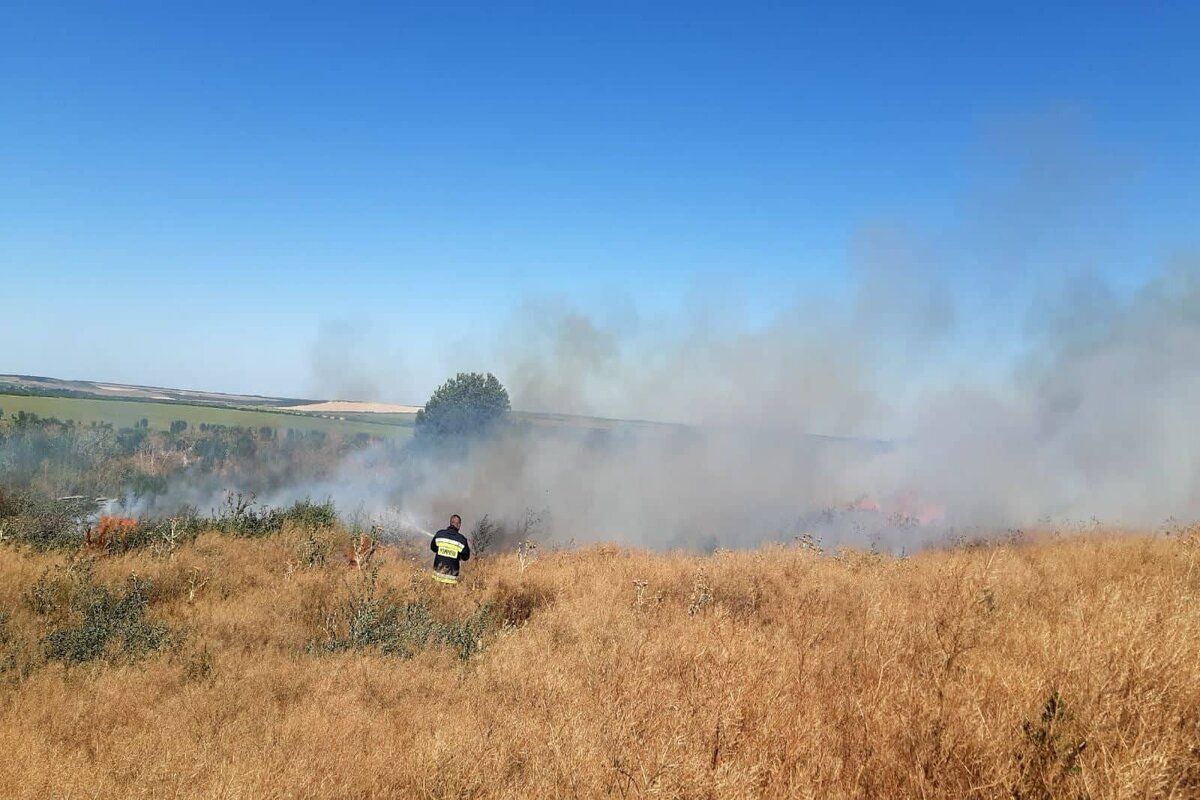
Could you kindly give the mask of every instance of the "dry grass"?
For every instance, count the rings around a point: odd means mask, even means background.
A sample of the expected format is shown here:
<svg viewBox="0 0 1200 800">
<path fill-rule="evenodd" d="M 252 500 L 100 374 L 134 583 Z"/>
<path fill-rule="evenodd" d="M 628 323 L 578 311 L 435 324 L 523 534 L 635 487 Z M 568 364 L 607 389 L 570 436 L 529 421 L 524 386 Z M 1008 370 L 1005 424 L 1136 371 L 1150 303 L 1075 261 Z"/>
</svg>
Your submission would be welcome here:
<svg viewBox="0 0 1200 800">
<path fill-rule="evenodd" d="M 115 587 L 134 572 L 154 583 L 148 617 L 172 629 L 171 646 L 140 660 L 114 658 L 72 666 L 46 661 L 39 644 L 47 623 L 28 602 L 31 587 L 64 559 L 0 549 L 0 607 L 9 614 L 0 639 L 0 797 L 207 797 L 211 798 L 852 797 L 1037 798 L 1200 797 L 1200 551 L 1195 536 L 1097 535 L 928 552 L 904 560 L 858 553 L 820 555 L 800 546 L 700 557 L 649 554 L 606 547 L 546 554 L 521 571 L 515 556 L 470 563 L 458 588 L 434 586 L 418 565 L 394 550 L 380 550 L 377 576 L 313 554 L 313 539 L 298 532 L 254 541 L 208 534 L 168 555 L 145 552 L 98 560 L 94 580 Z M 328 652 L 320 647 L 348 598 L 365 596 L 373 579 L 378 597 L 426 609 L 443 623 L 491 615 L 483 650 L 463 660 L 455 646 L 432 643 L 409 658 L 383 655 L 369 648 Z M 322 533 L 330 553 L 348 545 L 345 535 Z"/>
</svg>

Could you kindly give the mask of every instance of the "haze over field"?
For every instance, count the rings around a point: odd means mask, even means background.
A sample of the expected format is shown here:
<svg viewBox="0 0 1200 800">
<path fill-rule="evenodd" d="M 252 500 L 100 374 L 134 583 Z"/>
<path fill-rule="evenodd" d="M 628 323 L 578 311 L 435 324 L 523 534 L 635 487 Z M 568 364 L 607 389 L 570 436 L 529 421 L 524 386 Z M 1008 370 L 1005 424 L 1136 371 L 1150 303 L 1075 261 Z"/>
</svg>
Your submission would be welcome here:
<svg viewBox="0 0 1200 800">
<path fill-rule="evenodd" d="M 741 283 L 696 288 L 681 312 L 641 312 L 629 293 L 615 292 L 600 308 L 567 298 L 524 299 L 494 340 L 463 345 L 460 363 L 496 370 L 510 388 L 517 409 L 655 420 L 695 426 L 698 436 L 672 436 L 653 429 L 630 430 L 598 447 L 596 441 L 520 433 L 476 451 L 467 463 L 422 474 L 413 489 L 410 465 L 389 471 L 370 461 L 369 478 L 355 461 L 328 485 L 298 487 L 376 509 L 399 503 L 426 518 L 455 503 L 516 517 L 526 508 L 545 509 L 562 537 L 580 541 L 611 539 L 655 545 L 746 544 L 808 530 L 830 542 L 877 543 L 898 550 L 957 534 L 1054 521 L 1150 526 L 1200 516 L 1200 427 L 1193 409 L 1200 383 L 1200 262 L 1195 249 L 1158 250 L 1154 263 L 1105 275 L 1113 232 L 1092 231 L 1092 220 L 1106 218 L 1117 231 L 1127 224 L 1131 180 L 1121 175 L 1121 156 L 1076 128 L 1077 120 L 1053 114 L 1012 128 L 986 179 L 981 176 L 937 233 L 893 221 L 851 236 L 847 283 L 731 314 L 726 299 Z M 368 386 L 388 372 L 347 346 L 330 376 L 316 383 L 335 386 L 346 373 Z M 826 509 L 852 510 L 830 522 Z M 342 326 L 338 335 L 353 338 L 354 327 Z M 824 442 L 811 434 L 858 442 Z"/>
<path fill-rule="evenodd" d="M 607 538 L 662 546 L 709 541 L 732 545 L 815 528 L 829 540 L 863 543 L 874 536 L 895 549 L 942 536 L 947 528 L 970 532 L 1056 520 L 1156 526 L 1171 517 L 1190 519 L 1200 516 L 1200 425 L 1194 412 L 1200 385 L 1200 282 L 1195 269 L 1183 262 L 1125 298 L 1096 281 L 1079 280 L 1057 301 L 1046 301 L 1030 335 L 1030 347 L 988 380 L 969 368 L 947 378 L 917 352 L 945 352 L 944 329 L 929 328 L 931 310 L 904 304 L 883 314 L 864 295 L 844 311 L 795 309 L 758 330 L 737 332 L 694 325 L 661 336 L 606 327 L 575 311 L 542 309 L 535 329 L 509 353 L 515 401 L 522 407 L 593 413 L 614 399 L 628 413 L 693 423 L 695 435 L 672 434 L 656 429 L 628 430 L 604 442 L 521 432 L 475 451 L 467 463 L 429 475 L 405 500 L 425 514 L 447 502 L 514 515 L 526 507 L 548 509 L 562 531 L 581 541 Z M 813 517 L 825 508 L 843 508 L 865 496 L 868 507 L 905 518 L 900 530 L 870 515 L 837 525 Z M 361 488 L 363 473 L 348 463 L 343 484 Z M 817 432 L 851 437 L 850 441 L 825 441 L 804 435 Z M 385 490 L 390 478 L 373 464 L 369 471 Z M 950 325 L 953 306 L 938 311 Z M 338 492 L 337 484 L 304 490 Z"/>
<path fill-rule="evenodd" d="M 1200 268 L 1185 252 L 1124 285 L 1088 269 L 1090 248 L 1057 240 L 1042 253 L 1043 220 L 981 217 L 968 203 L 958 216 L 958 228 L 924 240 L 896 228 L 859 235 L 848 287 L 843 293 L 815 292 L 784 306 L 732 317 L 716 301 L 721 292 L 699 290 L 684 314 L 643 313 L 620 296 L 599 311 L 568 299 L 525 300 L 496 338 L 464 346 L 460 364 L 497 369 L 519 410 L 683 422 L 688 428 L 625 426 L 600 438 L 521 428 L 473 450 L 466 462 L 430 466 L 375 450 L 352 455 L 327 479 L 290 486 L 268 498 L 277 503 L 313 495 L 380 518 L 434 520 L 452 506 L 513 519 L 536 509 L 552 539 L 578 541 L 614 540 L 658 547 L 735 546 L 812 531 L 826 540 L 907 549 L 948 536 L 1055 520 L 1150 526 L 1200 516 L 1200 425 L 1193 410 L 1200 391 Z M 313 385 L 373 397 L 395 365 L 363 354 L 354 325 L 323 326 L 310 366 Z M 1010 203 L 1090 209 L 1119 205 L 1113 200 L 1076 194 L 1071 157 L 1028 186 L 1006 187 Z M 416 411 L 414 406 L 362 401 L 288 407 L 323 413 Z M 211 489 L 180 486 L 171 495 L 206 507 L 216 502 Z M 1028 242 L 1021 257 L 986 264 L 998 242 Z M 1018 176 L 1045 162 L 1034 141 L 1010 169 Z"/>
<path fill-rule="evenodd" d="M 455 22 L 431 9 L 194 9 L 185 23 L 157 8 L 126 9 L 101 18 L 33 7 L 0 38 L 12 76 L 0 88 L 17 124 L 0 132 L 0 171 L 5 371 L 415 408 L 444 377 L 464 369 L 498 374 L 518 410 L 678 423 L 687 429 L 628 426 L 596 436 L 521 430 L 474 452 L 465 463 L 426 469 L 381 453 L 353 455 L 328 480 L 289 487 L 283 496 L 326 493 L 351 506 L 436 517 L 447 504 L 510 516 L 545 509 L 558 537 L 657 544 L 746 543 L 820 525 L 832 540 L 886 539 L 897 548 L 956 532 L 1056 519 L 1148 525 L 1200 515 L 1200 427 L 1192 410 L 1200 377 L 1197 152 L 1192 9 L 1167 5 L 1148 11 L 1128 7 L 1013 9 L 972 18 L 891 8 L 696 9 L 595 13 L 478 9 Z M 827 522 L 827 509 L 850 509 L 852 521 Z M 905 523 L 881 534 L 877 517 Z"/>
</svg>

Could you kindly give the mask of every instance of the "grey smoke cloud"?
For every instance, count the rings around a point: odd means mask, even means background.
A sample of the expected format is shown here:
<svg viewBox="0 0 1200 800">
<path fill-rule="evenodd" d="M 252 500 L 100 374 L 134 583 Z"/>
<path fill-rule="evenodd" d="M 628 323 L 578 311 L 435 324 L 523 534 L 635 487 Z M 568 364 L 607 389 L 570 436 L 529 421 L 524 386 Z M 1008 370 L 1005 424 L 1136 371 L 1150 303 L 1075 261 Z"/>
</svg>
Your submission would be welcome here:
<svg viewBox="0 0 1200 800">
<path fill-rule="evenodd" d="M 307 390 L 312 398 L 322 400 L 384 401 L 405 404 L 413 402 L 420 394 L 413 389 L 406 353 L 381 333 L 379 327 L 366 321 L 326 320 L 319 324 L 308 354 L 309 378 Z"/>
<path fill-rule="evenodd" d="M 347 322 L 339 321 L 324 321 L 320 324 L 309 354 L 309 363 L 311 375 L 310 386 L 315 398 L 326 399 L 377 400 L 380 394 L 379 385 L 373 376 L 377 369 L 365 357 L 364 347 L 368 341 L 365 331 Z"/>
<path fill-rule="evenodd" d="M 689 424 L 515 428 L 476 446 L 460 461 L 427 460 L 395 449 L 378 448 L 347 457 L 334 475 L 289 486 L 263 499 L 272 503 L 333 498 L 343 513 L 407 529 L 437 525 L 453 510 L 465 515 L 468 526 L 481 515 L 518 520 L 528 508 L 545 513 L 545 534 L 557 542 L 615 541 L 654 548 L 740 546 L 812 532 L 827 543 L 911 550 L 955 533 L 975 534 L 1044 521 L 1089 520 L 1154 527 L 1169 517 L 1200 519 L 1200 418 L 1194 413 L 1200 392 L 1200 264 L 1178 263 L 1132 294 L 1121 294 L 1093 278 L 1068 283 L 1064 292 L 1031 305 L 1026 349 L 999 381 L 906 379 L 891 359 L 936 348 L 944 334 L 929 319 L 947 320 L 938 303 L 910 305 L 910 316 L 863 314 L 872 304 L 857 296 L 841 308 L 798 305 L 765 325 L 737 330 L 684 326 L 668 337 L 633 326 L 627 335 L 574 309 L 543 306 L 530 333 L 503 343 L 520 367 L 507 377 L 518 402 L 570 402 L 574 411 L 598 413 L 614 397 L 649 406 L 666 418 L 690 413 Z M 872 431 L 900 429 L 887 443 L 866 435 Z"/>
<path fill-rule="evenodd" d="M 558 536 L 578 540 L 610 539 L 661 547 L 712 540 L 736 546 L 819 526 L 820 511 L 854 504 L 851 527 L 828 520 L 824 539 L 862 544 L 873 538 L 898 547 L 912 547 L 955 531 L 968 532 L 1053 521 L 1088 520 L 1154 527 L 1169 517 L 1200 518 L 1200 315 L 1200 269 L 1181 264 L 1125 299 L 1095 283 L 1075 284 L 1051 306 L 1040 305 L 1044 322 L 1032 331 L 1025 355 L 1009 366 L 1006 381 L 910 386 L 886 362 L 929 337 L 928 315 L 919 308 L 907 329 L 886 315 L 878 326 L 862 314 L 857 300 L 841 321 L 824 314 L 820 326 L 809 326 L 810 314 L 792 311 L 760 330 L 714 333 L 692 330 L 669 341 L 655 340 L 653 355 L 606 335 L 603 350 L 577 310 L 563 311 L 552 349 L 542 348 L 545 319 L 515 374 L 536 379 L 512 384 L 518 406 L 562 397 L 558 385 L 549 398 L 540 397 L 550 374 L 576 375 L 601 358 L 606 381 L 618 381 L 626 398 L 664 418 L 687 418 L 693 428 L 636 428 L 595 438 L 546 433 L 516 433 L 475 451 L 468 460 L 429 478 L 406 502 L 430 505 L 436 497 L 457 496 L 465 506 L 515 516 L 523 507 L 548 508 Z M 878 430 L 901 431 L 886 447 L 861 437 Z M 804 433 L 831 432 L 859 438 L 831 442 Z M 602 411 L 575 396 L 576 410 Z"/>
<path fill-rule="evenodd" d="M 1078 284 L 1053 307 L 1033 338 L 1029 356 L 1015 368 L 1011 384 L 1002 391 L 938 391 L 925 399 L 916 428 L 906 445 L 879 459 L 877 475 L 895 481 L 900 476 L 947 500 L 957 518 L 986 524 L 1027 523 L 1043 517 L 1089 518 L 1143 525 L 1156 525 L 1168 517 L 1195 518 L 1200 515 L 1200 422 L 1194 411 L 1200 385 L 1200 268 L 1179 264 L 1124 301 L 1094 282 Z"/>
<path fill-rule="evenodd" d="M 853 286 L 847 297 L 800 296 L 780 312 L 735 321 L 711 316 L 703 302 L 692 312 L 665 316 L 586 310 L 561 300 L 527 301 L 481 363 L 493 365 L 519 409 L 666 421 L 680 425 L 513 429 L 451 464 L 377 453 L 354 456 L 326 480 L 292 487 L 278 497 L 333 497 L 344 510 L 378 514 L 399 508 L 409 518 L 436 524 L 449 512 L 517 518 L 528 508 L 547 511 L 547 534 L 560 541 L 616 541 L 653 547 L 745 545 L 813 530 L 827 542 L 910 549 L 957 532 L 975 533 L 1050 520 L 1156 525 L 1169 517 L 1200 519 L 1200 261 L 1178 262 L 1141 281 L 1141 288 L 1115 287 L 1103 278 L 1089 220 L 1106 219 L 1116 187 L 1097 148 L 1066 148 L 1057 128 L 1035 128 L 1018 141 L 1020 156 L 997 191 L 981 191 L 963 203 L 955 229 L 926 236 L 901 223 L 872 226 L 852 242 Z M 375 363 L 354 360 L 354 335 L 328 327 L 314 353 L 314 364 L 331 386 L 351 387 L 385 371 Z"/>
<path fill-rule="evenodd" d="M 577 539 L 609 538 L 661 546 L 707 539 L 738 545 L 824 523 L 827 541 L 886 541 L 893 546 L 914 546 L 946 534 L 1096 517 L 1107 522 L 1153 527 L 1169 517 L 1200 518 L 1200 415 L 1200 267 L 1196 261 L 1173 263 L 1134 288 L 1110 286 L 1103 273 L 1129 274 L 1132 265 L 1104 262 L 1102 245 L 1119 226 L 1127 164 L 1053 115 L 1008 131 L 1003 158 L 963 202 L 954 229 L 923 236 L 901 223 L 863 230 L 852 245 L 853 289 L 848 298 L 801 297 L 771 318 L 713 324 L 703 312 L 621 326 L 560 301 L 520 314 L 492 356 L 518 407 L 691 424 L 690 436 L 639 427 L 603 445 L 542 434 L 497 442 L 410 497 L 458 492 L 485 507 L 547 506 Z M 831 443 L 808 434 L 848 437 Z"/>
</svg>

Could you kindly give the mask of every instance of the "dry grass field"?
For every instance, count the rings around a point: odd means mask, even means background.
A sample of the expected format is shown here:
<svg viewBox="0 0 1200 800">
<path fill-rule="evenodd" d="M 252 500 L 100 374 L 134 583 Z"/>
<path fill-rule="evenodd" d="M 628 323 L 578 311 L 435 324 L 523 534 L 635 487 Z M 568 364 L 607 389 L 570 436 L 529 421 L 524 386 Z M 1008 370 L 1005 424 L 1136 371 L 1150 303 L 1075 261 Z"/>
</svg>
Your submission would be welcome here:
<svg viewBox="0 0 1200 800">
<path fill-rule="evenodd" d="M 11 798 L 752 798 L 1119 798 L 1200 797 L 1200 535 L 1185 531 L 1169 536 L 1104 533 L 1058 537 L 1050 535 L 896 558 L 860 552 L 820 553 L 799 544 L 709 556 L 661 555 L 609 547 L 472 560 L 459 587 L 447 589 L 426 579 L 423 555 L 385 547 L 366 571 L 346 566 L 344 533 L 291 530 L 258 540 L 206 534 L 189 545 L 87 560 L 0 548 L 0 753 L 0 796 Z"/>
</svg>

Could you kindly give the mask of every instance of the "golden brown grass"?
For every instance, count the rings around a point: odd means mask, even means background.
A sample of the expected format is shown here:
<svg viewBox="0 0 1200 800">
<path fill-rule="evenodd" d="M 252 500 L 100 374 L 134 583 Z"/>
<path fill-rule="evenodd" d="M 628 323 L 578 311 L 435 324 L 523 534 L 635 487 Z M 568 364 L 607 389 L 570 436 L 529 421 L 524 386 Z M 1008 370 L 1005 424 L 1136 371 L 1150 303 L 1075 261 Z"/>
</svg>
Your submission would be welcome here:
<svg viewBox="0 0 1200 800">
<path fill-rule="evenodd" d="M 467 662 L 445 647 L 429 649 L 408 660 L 366 651 L 310 654 L 305 645 L 323 635 L 326 614 L 371 576 L 335 563 L 308 567 L 300 533 L 253 541 L 208 535 L 172 554 L 141 553 L 98 561 L 96 579 L 114 584 L 134 572 L 155 581 L 150 615 L 178 632 L 172 648 L 135 663 L 45 664 L 37 643 L 45 625 L 24 599 L 32 583 L 63 558 L 0 550 L 0 609 L 8 610 L 5 685 L 0 690 L 0 796 L 233 798 L 834 797 L 1050 798 L 1200 797 L 1200 552 L 1196 536 L 1098 535 L 926 552 L 903 560 L 861 553 L 819 554 L 797 546 L 702 557 L 651 554 L 608 547 L 546 554 L 523 571 L 514 556 L 470 562 L 462 586 L 447 590 L 426 579 L 423 565 L 392 549 L 379 552 L 379 584 L 404 600 L 427 602 L 440 619 L 462 619 L 486 602 L 507 620 Z"/>
</svg>

